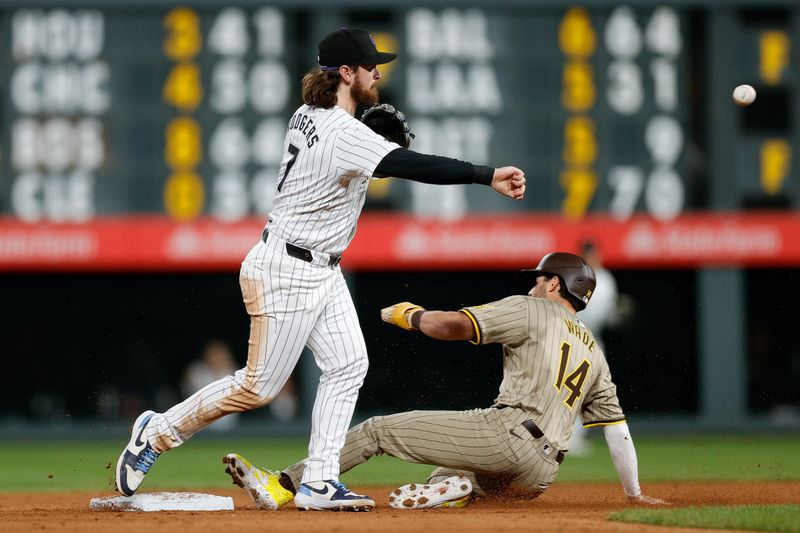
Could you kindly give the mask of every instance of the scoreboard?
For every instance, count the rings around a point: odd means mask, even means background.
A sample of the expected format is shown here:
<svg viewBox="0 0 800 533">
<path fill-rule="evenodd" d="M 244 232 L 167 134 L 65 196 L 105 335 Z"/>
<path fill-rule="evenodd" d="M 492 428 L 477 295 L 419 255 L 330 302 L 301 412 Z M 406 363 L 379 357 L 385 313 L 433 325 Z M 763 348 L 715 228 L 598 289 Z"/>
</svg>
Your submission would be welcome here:
<svg viewBox="0 0 800 533">
<path fill-rule="evenodd" d="M 398 52 L 398 60 L 382 67 L 381 97 L 406 112 L 416 137 L 411 149 L 497 166 L 512 164 L 526 171 L 529 193 L 515 204 L 475 186 L 442 187 L 390 179 L 372 182 L 365 211 L 454 223 L 478 216 L 538 213 L 577 223 L 596 216 L 611 224 L 643 219 L 667 224 L 711 209 L 792 208 L 800 193 L 791 157 L 796 146 L 796 72 L 790 58 L 797 29 L 797 9 L 789 4 L 630 1 L 626 2 L 350 2 L 339 7 L 285 0 L 277 2 L 94 2 L 0 2 L 0 219 L 16 228 L 63 224 L 90 227 L 106 220 L 157 220 L 172 224 L 208 223 L 219 227 L 264 220 L 272 205 L 286 124 L 300 100 L 300 79 L 316 65 L 316 47 L 321 36 L 339 26 L 363 27 L 372 31 L 379 48 Z M 729 94 L 738 83 L 751 83 L 760 94 L 752 108 L 736 109 Z"/>
<path fill-rule="evenodd" d="M 3 211 L 26 221 L 87 221 L 101 213 L 158 212 L 180 221 L 206 214 L 226 222 L 269 211 L 287 118 L 298 103 L 299 79 L 312 64 L 319 35 L 311 34 L 303 23 L 311 14 L 273 7 L 171 7 L 143 9 L 132 5 L 123 9 L 10 9 L 4 18 L 2 33 L 8 51 L 1 67 L 6 86 L 3 151 Z M 575 218 L 591 208 L 609 210 L 623 218 L 640 207 L 661 218 L 673 218 L 685 208 L 686 196 L 682 172 L 686 123 L 686 17 L 668 5 L 640 10 L 621 6 L 592 12 L 583 7 L 499 11 L 470 7 L 440 10 L 424 7 L 373 15 L 380 44 L 399 50 L 400 60 L 387 68 L 386 90 L 411 119 L 419 151 L 448 155 L 486 164 L 516 164 L 528 171 L 533 191 L 523 209 L 558 209 Z M 391 201 L 391 207 L 455 218 L 468 211 L 502 208 L 467 196 L 467 188 L 454 188 L 444 195 L 425 186 L 412 186 Z M 373 198 L 390 193 L 376 189 Z"/>
</svg>

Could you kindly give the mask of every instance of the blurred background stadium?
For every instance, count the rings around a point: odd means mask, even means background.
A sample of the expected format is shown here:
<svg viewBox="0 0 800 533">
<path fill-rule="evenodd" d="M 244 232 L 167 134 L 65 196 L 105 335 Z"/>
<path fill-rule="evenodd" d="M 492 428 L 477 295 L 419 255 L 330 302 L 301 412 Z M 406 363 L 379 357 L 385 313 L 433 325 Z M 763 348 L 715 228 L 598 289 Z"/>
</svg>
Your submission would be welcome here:
<svg viewBox="0 0 800 533">
<path fill-rule="evenodd" d="M 399 52 L 399 60 L 383 69 L 382 99 L 406 111 L 416 138 L 413 149 L 499 166 L 510 163 L 525 169 L 529 189 L 523 202 L 511 204 L 479 186 L 436 187 L 389 179 L 373 182 L 358 231 L 342 262 L 356 303 L 372 361 L 355 418 L 415 408 L 470 408 L 490 405 L 501 379 L 500 348 L 431 341 L 383 325 L 378 309 L 401 299 L 448 310 L 528 291 L 534 280 L 518 272 L 554 249 L 577 252 L 589 241 L 617 282 L 618 295 L 603 316 L 602 339 L 633 432 L 790 432 L 800 431 L 800 353 L 794 305 L 800 298 L 800 173 L 793 152 L 800 149 L 800 4 L 792 1 L 652 0 L 563 2 L 554 0 L 454 1 L 199 1 L 177 3 L 158 0 L 0 1 L 0 290 L 3 297 L 0 337 L 5 383 L 0 392 L 0 438 L 121 435 L 142 409 L 167 409 L 201 381 L 244 364 L 249 328 L 238 285 L 238 265 L 261 231 L 274 194 L 286 122 L 300 102 L 300 78 L 315 65 L 317 41 L 330 30 L 345 26 L 369 28 L 381 48 Z M 305 353 L 281 402 L 228 423 L 239 435 L 305 436 L 318 373 L 312 357 Z M 755 86 L 759 98 L 748 108 L 734 106 L 730 92 L 741 82 Z"/>
</svg>

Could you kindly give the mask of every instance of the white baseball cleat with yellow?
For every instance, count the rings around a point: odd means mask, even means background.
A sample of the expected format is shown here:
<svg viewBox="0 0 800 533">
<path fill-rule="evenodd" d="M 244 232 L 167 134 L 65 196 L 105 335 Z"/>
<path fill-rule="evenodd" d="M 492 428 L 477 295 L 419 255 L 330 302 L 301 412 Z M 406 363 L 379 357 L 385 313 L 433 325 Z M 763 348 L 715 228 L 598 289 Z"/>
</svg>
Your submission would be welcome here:
<svg viewBox="0 0 800 533">
<path fill-rule="evenodd" d="M 410 484 L 402 486 L 392 492 L 389 497 L 389 506 L 396 509 L 455 508 L 461 508 L 466 506 L 471 498 L 473 490 L 473 486 L 469 479 L 461 476 L 452 476 L 439 483 L 425 484 Z"/>
<path fill-rule="evenodd" d="M 226 465 L 226 472 L 231 476 L 233 483 L 244 489 L 250 494 L 258 509 L 265 510 L 276 510 L 294 499 L 294 494 L 280 484 L 280 472 L 258 469 L 243 457 L 237 454 L 228 454 L 222 459 Z"/>
</svg>

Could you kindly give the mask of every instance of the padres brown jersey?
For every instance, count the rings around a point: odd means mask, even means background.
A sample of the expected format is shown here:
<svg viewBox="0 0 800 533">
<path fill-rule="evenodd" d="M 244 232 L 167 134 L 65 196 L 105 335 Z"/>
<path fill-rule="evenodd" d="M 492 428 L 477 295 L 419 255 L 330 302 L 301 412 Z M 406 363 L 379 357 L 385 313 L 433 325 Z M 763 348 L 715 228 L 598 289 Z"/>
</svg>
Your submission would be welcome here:
<svg viewBox="0 0 800 533">
<path fill-rule="evenodd" d="M 562 305 L 545 299 L 518 295 L 480 306 L 468 307 L 461 310 L 472 320 L 477 333 L 476 344 L 503 343 L 503 378 L 495 405 L 505 405 L 526 409 L 548 439 L 562 449 L 567 447 L 576 415 L 580 415 L 584 426 L 605 425 L 625 421 L 604 354 L 591 333 L 579 320 Z"/>
</svg>

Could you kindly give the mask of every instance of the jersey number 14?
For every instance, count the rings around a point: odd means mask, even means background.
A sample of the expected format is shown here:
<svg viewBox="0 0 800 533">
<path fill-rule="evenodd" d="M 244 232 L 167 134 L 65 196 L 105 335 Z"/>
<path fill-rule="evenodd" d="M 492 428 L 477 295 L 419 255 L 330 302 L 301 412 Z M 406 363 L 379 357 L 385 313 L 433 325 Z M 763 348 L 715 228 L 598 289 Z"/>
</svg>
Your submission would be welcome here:
<svg viewBox="0 0 800 533">
<path fill-rule="evenodd" d="M 572 345 L 566 342 L 562 342 L 560 349 L 559 371 L 554 386 L 559 392 L 564 386 L 571 392 L 563 402 L 572 410 L 576 401 L 581 395 L 583 386 L 589 369 L 591 365 L 588 360 L 584 359 L 582 361 L 574 371 L 565 377 L 566 372 L 569 361 Z"/>
</svg>

